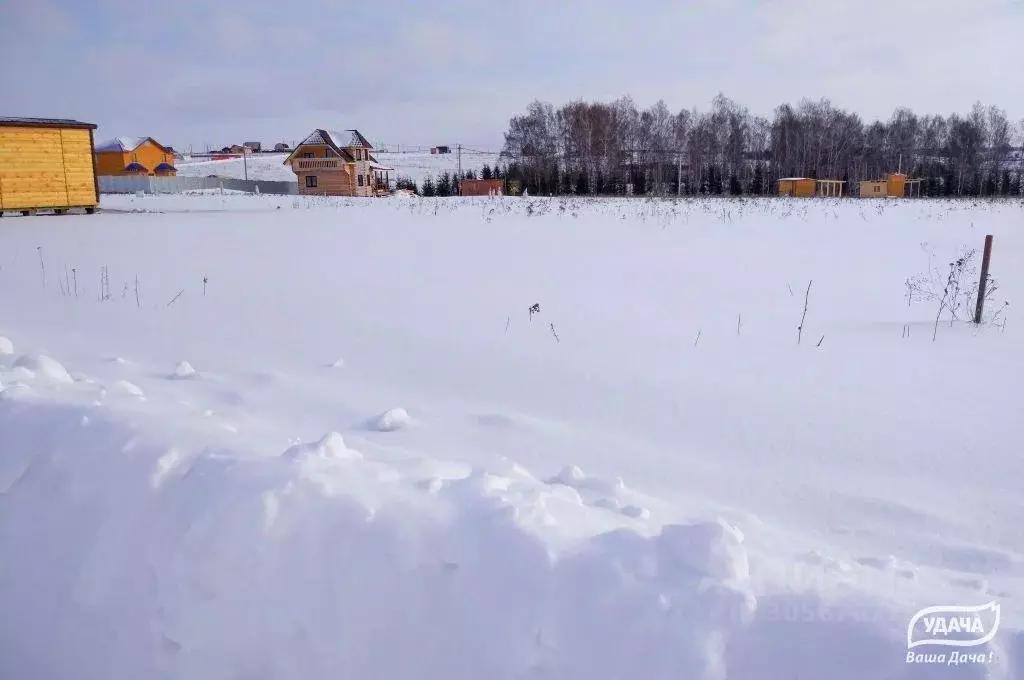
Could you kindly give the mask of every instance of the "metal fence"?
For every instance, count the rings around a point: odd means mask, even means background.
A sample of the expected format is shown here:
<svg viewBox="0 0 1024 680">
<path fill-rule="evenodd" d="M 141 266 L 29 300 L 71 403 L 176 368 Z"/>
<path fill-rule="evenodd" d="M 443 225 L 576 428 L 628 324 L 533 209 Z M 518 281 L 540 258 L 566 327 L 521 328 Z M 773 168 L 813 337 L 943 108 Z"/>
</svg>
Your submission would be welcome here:
<svg viewBox="0 0 1024 680">
<path fill-rule="evenodd" d="M 151 194 L 176 194 L 207 189 L 220 189 L 252 193 L 292 195 L 298 193 L 297 181 L 274 181 L 248 180 L 213 177 L 193 177 L 129 176 L 98 176 L 99 190 L 101 194 L 132 194 L 140 192 Z"/>
</svg>

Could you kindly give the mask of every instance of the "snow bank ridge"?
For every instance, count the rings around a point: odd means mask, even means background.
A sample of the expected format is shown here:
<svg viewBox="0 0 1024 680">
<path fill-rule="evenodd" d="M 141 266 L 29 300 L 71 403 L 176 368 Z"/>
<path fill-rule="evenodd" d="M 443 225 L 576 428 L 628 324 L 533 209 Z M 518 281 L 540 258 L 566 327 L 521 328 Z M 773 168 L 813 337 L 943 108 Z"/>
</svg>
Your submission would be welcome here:
<svg viewBox="0 0 1024 680">
<path fill-rule="evenodd" d="M 21 375 L 28 378 L 37 377 L 59 384 L 71 384 L 73 380 L 68 372 L 61 363 L 45 355 L 39 354 L 27 354 L 19 357 L 14 363 L 14 367 L 22 369 Z"/>
<path fill-rule="evenodd" d="M 10 557 L 0 584 L 0 599 L 9 609 L 0 624 L 2 667 L 10 676 L 208 678 L 254 676 L 287 679 L 344 675 L 439 680 L 452 677 L 523 678 L 677 677 L 722 680 L 727 638 L 750 622 L 755 610 L 741 532 L 723 523 L 666 526 L 649 538 L 623 528 L 592 535 L 604 510 L 586 507 L 572 486 L 545 483 L 514 463 L 499 473 L 481 469 L 464 476 L 414 474 L 351 449 L 337 431 L 269 458 L 229 451 L 199 451 L 147 441 L 90 409 L 0 400 L 0 427 L 16 446 L 0 467 L 0 548 Z M 47 573 L 47 589 L 24 589 L 38 573 Z M 580 513 L 595 515 L 581 524 Z"/>
</svg>

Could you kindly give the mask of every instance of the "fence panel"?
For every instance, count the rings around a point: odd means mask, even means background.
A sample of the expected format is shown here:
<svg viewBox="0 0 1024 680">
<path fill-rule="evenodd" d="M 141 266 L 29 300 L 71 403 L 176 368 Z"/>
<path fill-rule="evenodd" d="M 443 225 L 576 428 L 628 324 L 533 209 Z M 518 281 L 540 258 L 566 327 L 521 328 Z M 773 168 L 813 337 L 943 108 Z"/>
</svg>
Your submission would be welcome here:
<svg viewBox="0 0 1024 680">
<path fill-rule="evenodd" d="M 206 189 L 221 189 L 239 191 L 250 193 L 279 194 L 289 195 L 298 193 L 297 182 L 252 180 L 209 177 L 179 177 L 141 176 L 98 176 L 100 194 L 123 194 L 143 192 L 149 194 L 175 194 Z"/>
</svg>

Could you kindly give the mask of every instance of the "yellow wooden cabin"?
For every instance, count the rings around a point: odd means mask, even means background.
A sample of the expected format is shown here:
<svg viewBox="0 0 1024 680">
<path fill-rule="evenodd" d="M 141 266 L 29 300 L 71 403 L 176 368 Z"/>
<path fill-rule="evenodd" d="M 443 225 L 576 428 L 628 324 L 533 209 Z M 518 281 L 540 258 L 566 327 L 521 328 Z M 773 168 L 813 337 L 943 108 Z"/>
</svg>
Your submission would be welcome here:
<svg viewBox="0 0 1024 680">
<path fill-rule="evenodd" d="M 888 173 L 884 179 L 878 180 L 861 180 L 860 185 L 860 196 L 870 198 L 896 197 L 898 198 L 920 196 L 921 190 L 921 179 L 909 179 L 904 173 Z"/>
<path fill-rule="evenodd" d="M 174 152 L 150 137 L 118 137 L 96 147 L 96 162 L 98 176 L 146 175 L 174 176 L 178 173 L 174 163 L 175 157 Z"/>
<path fill-rule="evenodd" d="M 80 208 L 91 214 L 98 204 L 98 191 L 93 152 L 93 132 L 97 125 L 73 120 L 0 117 L 0 216 L 5 211 L 20 211 L 25 214 L 38 210 L 53 210 L 59 214 L 73 208 Z"/>
<path fill-rule="evenodd" d="M 298 180 L 299 194 L 367 197 L 387 193 L 390 181 L 389 172 L 394 169 L 378 163 L 372 155 L 373 147 L 365 137 L 357 130 L 336 131 L 317 129 L 301 142 L 284 161 L 284 165 L 290 165 Z"/>
<path fill-rule="evenodd" d="M 816 180 L 809 178 L 804 178 L 781 178 L 778 182 L 778 195 L 783 196 L 810 197 L 815 195 L 817 186 Z"/>
</svg>

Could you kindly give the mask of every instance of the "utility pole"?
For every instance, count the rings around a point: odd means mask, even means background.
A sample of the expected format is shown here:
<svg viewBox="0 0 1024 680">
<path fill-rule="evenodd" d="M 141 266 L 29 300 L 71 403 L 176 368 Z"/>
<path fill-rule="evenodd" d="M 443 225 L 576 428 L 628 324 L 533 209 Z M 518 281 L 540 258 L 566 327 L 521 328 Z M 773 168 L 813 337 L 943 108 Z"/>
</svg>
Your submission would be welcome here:
<svg viewBox="0 0 1024 680">
<path fill-rule="evenodd" d="M 244 178 L 246 180 L 248 180 L 247 167 L 247 158 L 246 147 L 243 146 L 242 154 L 243 158 Z"/>
<path fill-rule="evenodd" d="M 461 153 L 461 144 L 457 144 L 457 149 L 458 174 L 460 180 L 462 176 Z"/>
</svg>

